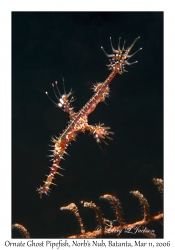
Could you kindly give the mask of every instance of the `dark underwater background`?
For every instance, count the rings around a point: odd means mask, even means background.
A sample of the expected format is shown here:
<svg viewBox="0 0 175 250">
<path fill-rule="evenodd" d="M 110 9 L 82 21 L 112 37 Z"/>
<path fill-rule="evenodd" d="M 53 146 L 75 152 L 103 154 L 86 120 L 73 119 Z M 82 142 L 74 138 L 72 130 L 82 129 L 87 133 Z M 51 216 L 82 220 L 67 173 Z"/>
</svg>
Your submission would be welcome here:
<svg viewBox="0 0 175 250">
<path fill-rule="evenodd" d="M 105 218 L 116 219 L 110 204 L 98 198 L 102 195 L 108 193 L 115 195 L 121 202 L 126 222 L 130 223 L 142 219 L 143 213 L 138 200 L 128 193 L 133 190 L 139 190 L 149 202 L 151 215 L 155 215 L 163 210 L 162 198 L 152 180 L 154 178 L 163 178 L 163 12 L 12 12 L 12 223 L 19 223 L 27 228 L 32 238 L 59 238 L 80 233 L 77 221 L 71 213 L 64 211 L 60 211 L 60 207 L 73 202 L 78 206 L 87 231 L 95 230 L 98 225 L 94 212 L 80 204 L 81 200 L 95 202 L 100 208 Z M 40 199 L 35 189 L 44 183 L 41 181 L 46 179 L 45 174 L 49 174 L 50 158 L 46 157 L 49 153 L 51 136 L 58 136 L 65 128 L 69 119 L 68 115 L 54 105 L 45 94 L 45 90 L 56 101 L 51 85 L 53 81 L 58 81 L 59 90 L 63 93 L 62 76 L 65 80 L 65 86 L 67 93 L 72 87 L 76 100 L 73 104 L 77 112 L 86 103 L 93 94 L 91 88 L 94 83 L 104 81 L 110 73 L 107 69 L 108 59 L 100 48 L 102 45 L 107 53 L 111 53 L 109 36 L 111 36 L 114 48 L 118 48 L 118 38 L 121 37 L 121 46 L 126 39 L 126 47 L 130 45 L 137 36 L 141 37 L 134 47 L 131 53 L 142 47 L 143 49 L 130 59 L 131 62 L 138 60 L 137 64 L 127 67 L 128 73 L 117 75 L 110 85 L 110 98 L 106 100 L 106 104 L 101 102 L 89 117 L 89 124 L 103 123 L 114 131 L 113 141 L 108 141 L 109 145 L 101 144 L 101 150 L 90 133 L 78 134 L 76 142 L 72 142 L 67 151 L 71 155 L 65 157 L 66 161 L 61 161 L 61 165 L 65 170 L 61 172 L 65 177 L 57 175 L 54 182 L 59 186 L 52 186 L 51 194 Z M 163 227 L 157 223 L 153 223 L 148 226 L 149 230 L 154 230 L 158 238 L 163 238 Z M 20 237 L 14 229 L 11 237 Z M 136 234 L 137 238 L 144 238 L 142 234 Z M 127 238 L 131 236 L 123 235 Z"/>
</svg>

